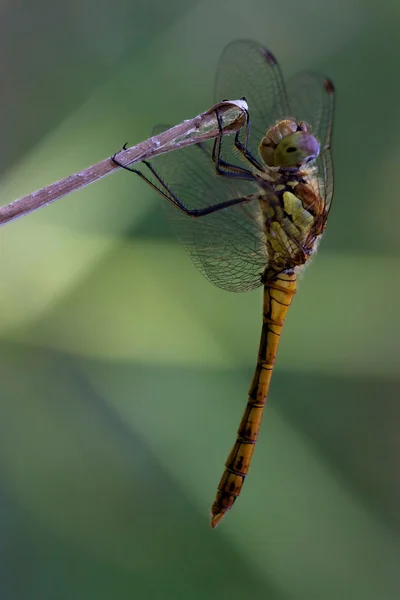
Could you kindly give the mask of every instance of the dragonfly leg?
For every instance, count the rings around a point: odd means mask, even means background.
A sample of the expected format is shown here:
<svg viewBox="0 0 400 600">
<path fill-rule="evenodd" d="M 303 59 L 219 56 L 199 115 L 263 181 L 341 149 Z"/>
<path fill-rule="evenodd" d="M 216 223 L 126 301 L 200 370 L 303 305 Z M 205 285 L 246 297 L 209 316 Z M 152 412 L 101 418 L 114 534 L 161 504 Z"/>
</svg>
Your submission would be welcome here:
<svg viewBox="0 0 400 600">
<path fill-rule="evenodd" d="M 245 136 L 244 145 L 240 140 L 240 131 L 236 132 L 235 138 L 234 145 L 248 162 L 254 167 L 259 170 L 263 170 L 263 168 L 259 161 L 253 156 L 248 147 L 249 138 L 250 130 L 251 125 L 248 111 L 246 111 L 246 117 Z"/>
<path fill-rule="evenodd" d="M 243 144 L 240 140 L 240 136 L 241 130 L 238 131 L 235 136 L 234 145 L 249 163 L 258 170 L 263 170 L 263 166 L 253 155 L 248 148 L 248 144 L 251 124 L 248 111 L 246 111 L 245 139 Z M 249 170 L 241 168 L 226 162 L 221 159 L 220 153 L 222 142 L 221 132 L 222 126 L 218 118 L 221 139 L 219 143 L 220 144 L 219 151 L 219 158 L 217 158 L 217 151 L 218 139 L 214 140 L 213 157 L 214 162 L 219 161 L 220 165 L 227 167 L 232 167 L 235 169 L 241 169 L 244 171 L 249 172 Z"/>
<path fill-rule="evenodd" d="M 188 216 L 195 218 L 208 215 L 226 208 L 252 200 L 252 196 L 248 196 L 230 199 L 217 204 L 198 209 L 189 209 L 176 195 L 169 187 L 155 170 L 153 166 L 149 162 L 145 161 L 142 162 L 150 171 L 161 187 L 159 187 L 154 183 L 143 173 L 139 170 L 124 165 L 117 160 L 116 154 L 111 157 L 111 160 L 120 167 L 139 176 L 142 179 L 153 189 L 160 195 L 175 206 L 175 207 Z"/>
<path fill-rule="evenodd" d="M 216 115 L 219 129 L 219 133 L 215 140 L 212 153 L 212 158 L 215 165 L 216 173 L 222 176 L 235 179 L 248 180 L 254 180 L 254 176 L 251 170 L 238 166 L 223 160 L 221 156 L 222 141 L 223 135 L 223 125 L 221 117 L 217 108 Z"/>
</svg>

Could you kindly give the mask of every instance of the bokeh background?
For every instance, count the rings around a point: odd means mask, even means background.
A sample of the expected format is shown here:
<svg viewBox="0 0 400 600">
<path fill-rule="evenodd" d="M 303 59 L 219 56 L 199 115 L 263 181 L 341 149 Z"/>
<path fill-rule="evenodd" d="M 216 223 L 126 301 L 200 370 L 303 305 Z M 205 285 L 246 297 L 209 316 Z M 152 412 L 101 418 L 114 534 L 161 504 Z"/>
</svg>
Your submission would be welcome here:
<svg viewBox="0 0 400 600">
<path fill-rule="evenodd" d="M 222 47 L 235 38 L 250 38 L 264 43 L 276 54 L 286 75 L 305 69 L 322 70 L 334 80 L 338 97 L 334 142 L 336 193 L 326 236 L 301 285 L 286 323 L 268 405 L 251 472 L 239 501 L 217 530 L 209 529 L 209 510 L 244 407 L 258 347 L 262 293 L 230 294 L 213 287 L 198 273 L 170 231 L 158 198 L 138 179 L 119 172 L 0 230 L 0 597 L 8 600 L 264 598 L 270 600 L 395 600 L 400 596 L 399 430 L 400 418 L 400 335 L 399 312 L 400 273 L 399 110 L 400 87 L 399 0 L 285 0 L 126 1 L 0 1 L 0 202 L 5 203 L 109 156 L 127 140 L 132 144 L 146 138 L 156 122 L 178 123 L 211 107 L 215 69 Z"/>
</svg>

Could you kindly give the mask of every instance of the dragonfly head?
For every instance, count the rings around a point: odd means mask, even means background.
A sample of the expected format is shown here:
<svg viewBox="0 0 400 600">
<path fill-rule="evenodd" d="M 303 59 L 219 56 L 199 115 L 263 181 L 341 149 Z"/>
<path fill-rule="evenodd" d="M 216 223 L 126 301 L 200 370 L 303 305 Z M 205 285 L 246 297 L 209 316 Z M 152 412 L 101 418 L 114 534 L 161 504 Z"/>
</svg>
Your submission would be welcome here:
<svg viewBox="0 0 400 600">
<path fill-rule="evenodd" d="M 318 156 L 320 149 L 319 144 L 315 137 L 309 132 L 307 124 L 303 122 L 298 123 L 292 119 L 280 120 L 274 127 L 270 128 L 262 140 L 259 148 L 259 152 L 266 165 L 270 166 L 288 168 L 297 167 Z"/>
</svg>

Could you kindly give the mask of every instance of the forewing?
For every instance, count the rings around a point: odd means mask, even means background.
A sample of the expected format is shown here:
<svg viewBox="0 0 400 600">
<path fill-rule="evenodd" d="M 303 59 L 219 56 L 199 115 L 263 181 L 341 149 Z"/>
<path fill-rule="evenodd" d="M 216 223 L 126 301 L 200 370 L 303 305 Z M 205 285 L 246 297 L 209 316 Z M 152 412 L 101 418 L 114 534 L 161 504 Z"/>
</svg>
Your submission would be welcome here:
<svg viewBox="0 0 400 600">
<path fill-rule="evenodd" d="M 260 205 L 257 194 L 261 191 L 252 182 L 217 176 L 211 154 L 212 143 L 193 146 L 158 156 L 151 163 L 162 181 L 154 183 L 171 199 L 171 191 L 189 210 L 218 204 L 232 198 L 249 198 L 246 202 L 197 218 L 187 216 L 164 198 L 164 203 L 175 231 L 187 249 L 194 263 L 207 278 L 219 287 L 232 291 L 244 291 L 261 285 L 261 277 L 267 265 L 266 241 Z M 307 73 L 293 77 L 288 83 L 286 90 L 279 67 L 274 57 L 265 47 L 250 41 L 237 41 L 228 45 L 221 56 L 216 79 L 216 100 L 246 98 L 248 104 L 251 125 L 249 143 L 250 151 L 258 161 L 258 145 L 269 128 L 282 118 L 293 117 L 300 121 L 306 121 L 321 144 L 321 152 L 315 163 L 315 174 L 310 181 L 325 202 L 325 216 L 329 210 L 333 192 L 333 175 L 330 151 L 333 111 L 333 86 L 330 81 L 317 74 Z M 231 162 L 233 142 L 231 137 L 224 136 L 223 145 L 224 151 L 223 158 Z M 297 251 L 286 240 L 281 240 L 281 253 L 289 256 Z M 272 202 L 278 201 L 271 189 L 267 194 Z M 312 227 L 311 223 L 304 226 L 308 229 Z"/>
<path fill-rule="evenodd" d="M 281 71 L 273 54 L 263 46 L 255 42 L 244 40 L 239 40 L 231 43 L 226 47 L 221 56 L 217 72 L 215 90 L 215 100 L 218 102 L 224 99 L 237 99 L 245 97 L 249 107 L 250 123 L 251 123 L 249 145 L 252 154 L 258 158 L 258 146 L 269 128 L 281 119 L 290 116 L 290 110 Z"/>
<path fill-rule="evenodd" d="M 265 239 L 259 202 L 255 195 L 252 200 L 197 218 L 189 217 L 164 198 L 164 204 L 174 230 L 188 251 L 194 263 L 209 280 L 221 288 L 231 291 L 245 291 L 261 285 L 261 276 L 267 264 Z M 229 199 L 257 194 L 257 189 L 253 182 L 237 180 L 232 181 L 216 174 L 211 154 L 213 143 L 192 146 L 157 156 L 151 161 L 151 165 L 167 186 L 186 208 L 195 209 L 217 204 Z M 161 188 L 160 182 L 156 185 Z"/>
</svg>

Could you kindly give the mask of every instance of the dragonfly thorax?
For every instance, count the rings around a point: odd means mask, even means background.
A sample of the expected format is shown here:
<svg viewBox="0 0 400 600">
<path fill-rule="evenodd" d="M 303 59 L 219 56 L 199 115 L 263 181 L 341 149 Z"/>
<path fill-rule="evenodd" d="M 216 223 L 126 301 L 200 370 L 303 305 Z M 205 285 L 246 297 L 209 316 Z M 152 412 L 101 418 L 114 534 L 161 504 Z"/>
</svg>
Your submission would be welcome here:
<svg viewBox="0 0 400 600">
<path fill-rule="evenodd" d="M 267 131 L 259 146 L 259 153 L 266 165 L 270 166 L 288 168 L 299 167 L 308 161 L 318 156 L 320 149 L 319 144 L 315 137 L 308 130 L 308 126 L 304 121 L 298 122 L 293 119 L 285 119 L 280 121 Z"/>
</svg>

